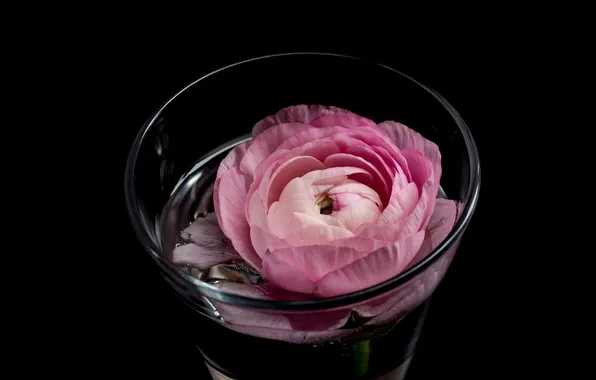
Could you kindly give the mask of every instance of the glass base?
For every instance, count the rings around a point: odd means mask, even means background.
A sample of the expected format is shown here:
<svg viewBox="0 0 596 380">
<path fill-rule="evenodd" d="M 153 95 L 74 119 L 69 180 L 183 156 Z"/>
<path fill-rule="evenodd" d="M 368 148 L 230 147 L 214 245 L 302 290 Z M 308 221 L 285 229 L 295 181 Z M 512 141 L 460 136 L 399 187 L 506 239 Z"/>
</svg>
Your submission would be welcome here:
<svg viewBox="0 0 596 380">
<path fill-rule="evenodd" d="M 217 380 L 272 379 L 363 379 L 384 380 L 403 379 L 413 356 L 422 328 L 430 300 L 427 300 L 395 324 L 381 328 L 377 334 L 360 339 L 349 339 L 319 344 L 296 344 L 253 337 L 232 331 L 204 317 L 197 315 L 197 321 L 201 321 L 196 330 L 200 335 L 196 337 L 197 346 L 205 361 L 213 379 Z"/>
</svg>

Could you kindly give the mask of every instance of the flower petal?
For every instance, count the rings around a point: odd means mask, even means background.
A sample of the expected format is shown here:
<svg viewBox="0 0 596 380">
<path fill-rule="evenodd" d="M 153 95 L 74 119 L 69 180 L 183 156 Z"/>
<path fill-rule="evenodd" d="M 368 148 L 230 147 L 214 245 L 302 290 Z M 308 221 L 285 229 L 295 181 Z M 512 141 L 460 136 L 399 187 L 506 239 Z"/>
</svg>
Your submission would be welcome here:
<svg viewBox="0 0 596 380">
<path fill-rule="evenodd" d="M 214 303 L 218 311 L 227 323 L 240 326 L 249 326 L 252 328 L 266 328 L 276 330 L 292 330 L 291 326 L 287 318 L 281 314 L 269 313 L 265 313 L 252 309 L 244 308 L 222 302 Z M 248 296 L 252 295 L 250 292 Z"/>
<path fill-rule="evenodd" d="M 422 220 L 423 227 L 425 227 L 432 212 L 438 191 L 439 183 L 439 179 L 435 177 L 431 161 L 420 152 L 404 149 L 402 152 L 408 161 L 408 165 L 411 173 L 413 182 L 417 184 L 421 198 L 426 191 L 428 199 Z"/>
<path fill-rule="evenodd" d="M 253 139 L 239 165 L 243 173 L 249 175 L 252 179 L 259 164 L 275 151 L 284 141 L 298 132 L 311 128 L 313 128 L 305 124 L 290 123 L 288 124 L 280 124 L 268 129 Z"/>
<path fill-rule="evenodd" d="M 408 182 L 408 176 L 404 173 L 408 172 L 409 174 L 409 170 L 407 167 L 407 162 L 404 157 L 399 154 L 399 158 L 400 156 L 403 162 L 398 163 L 388 152 L 385 148 L 378 146 L 373 146 L 372 148 L 385 162 L 393 172 L 395 175 L 399 176 L 399 181 L 395 182 L 393 186 L 397 186 L 402 189 Z"/>
<path fill-rule="evenodd" d="M 349 238 L 356 236 L 351 232 L 343 227 L 327 224 L 319 224 L 314 223 L 302 227 L 291 234 L 284 237 L 285 241 L 294 246 L 325 244 L 337 240 Z M 306 219 L 311 218 L 316 221 L 318 219 L 305 214 L 299 214 L 299 217 Z"/>
<path fill-rule="evenodd" d="M 267 202 L 267 207 L 279 199 L 282 192 L 288 183 L 293 179 L 304 175 L 314 170 L 320 170 L 324 168 L 324 164 L 312 156 L 299 156 L 290 159 L 279 166 L 276 171 L 272 174 L 268 189 L 266 198 Z"/>
<path fill-rule="evenodd" d="M 251 184 L 248 192 L 247 199 L 252 200 L 253 195 L 257 193 L 258 197 L 262 202 L 262 207 L 257 207 L 256 199 L 253 204 L 249 202 L 245 203 L 245 215 L 250 225 L 253 225 L 252 220 L 253 217 L 252 212 L 259 210 L 266 216 L 266 201 L 265 203 L 267 189 L 269 185 L 270 178 L 273 173 L 279 166 L 282 163 L 278 161 L 271 161 L 266 168 L 262 167 L 263 163 L 262 162 L 257 171 L 256 176 Z"/>
<path fill-rule="evenodd" d="M 293 267 L 284 261 L 279 259 L 268 250 L 263 257 L 263 264 L 261 272 L 264 279 L 270 281 L 278 286 L 291 291 L 309 294 L 314 292 L 314 283 L 307 277 L 305 273 Z"/>
<path fill-rule="evenodd" d="M 375 126 L 376 124 L 372 121 L 368 119 L 350 112 L 346 111 L 345 112 L 341 112 L 324 115 L 318 117 L 309 122 L 310 125 L 317 127 L 340 126 L 344 127 L 353 128 L 364 126 Z"/>
<path fill-rule="evenodd" d="M 257 184 L 260 183 L 263 178 L 264 174 L 271 165 L 278 161 L 281 163 L 285 162 L 294 157 L 301 156 L 310 156 L 315 158 L 322 162 L 329 155 L 339 152 L 339 149 L 335 143 L 329 140 L 321 140 L 303 143 L 301 146 L 295 147 L 289 150 L 280 148 L 267 157 L 257 168 L 254 180 Z"/>
<path fill-rule="evenodd" d="M 377 192 L 368 186 L 350 179 L 347 179 L 340 184 L 335 186 L 328 191 L 328 195 L 333 198 L 337 198 L 341 194 L 356 194 L 373 202 L 374 202 L 380 209 L 382 205 L 381 200 Z M 348 206 L 346 205 L 339 205 L 342 206 Z"/>
<path fill-rule="evenodd" d="M 228 261 L 241 259 L 240 255 L 232 249 L 226 248 L 216 248 L 216 246 L 200 246 L 194 243 L 188 243 L 174 248 L 172 255 L 172 261 L 177 264 L 188 264 L 203 268 L 207 268 Z"/>
<path fill-rule="evenodd" d="M 315 141 L 325 140 L 334 141 L 329 137 L 348 131 L 347 128 L 335 126 L 336 127 L 314 128 L 310 128 L 306 130 L 300 132 L 290 137 L 283 143 L 279 147 L 279 149 L 285 149 L 290 150 L 301 146 L 308 142 Z"/>
<path fill-rule="evenodd" d="M 280 164 L 294 157 L 301 156 L 311 156 L 318 159 L 323 160 L 329 155 L 338 152 L 338 148 L 332 141 L 315 141 L 290 150 L 284 150 L 278 149 L 265 159 L 257 168 L 253 183 L 252 183 L 248 193 L 248 200 L 263 182 L 264 183 L 263 192 L 266 190 L 269 183 L 268 178 L 270 177 L 264 175 L 269 172 L 269 175 L 275 171 Z M 249 221 L 250 221 L 249 211 L 247 204 L 245 212 Z M 262 199 L 266 199 L 264 194 Z"/>
<path fill-rule="evenodd" d="M 246 151 L 250 145 L 251 141 L 247 141 L 237 146 L 229 152 L 227 156 L 223 159 L 218 168 L 216 178 L 214 185 L 214 194 L 218 194 L 221 180 L 221 177 L 230 169 L 235 166 L 239 165 L 241 161 L 244 156 Z M 220 214 L 219 201 L 218 197 L 214 197 L 214 209 L 220 223 L 219 216 Z"/>
<path fill-rule="evenodd" d="M 371 147 L 381 147 L 394 159 L 403 170 L 407 178 L 408 182 L 411 180 L 406 161 L 401 154 L 399 148 L 391 138 L 378 127 L 361 127 L 363 128 L 351 129 L 345 133 L 346 135 L 364 142 Z"/>
<path fill-rule="evenodd" d="M 353 232 L 357 230 L 359 226 L 365 223 L 374 223 L 378 218 L 381 213 L 377 204 L 369 199 L 363 198 L 355 202 L 351 203 L 339 211 L 334 213 L 333 215 L 344 227 Z"/>
<path fill-rule="evenodd" d="M 314 195 L 311 188 L 300 176 L 291 180 L 284 188 L 279 198 L 279 202 L 283 203 L 289 211 L 305 213 L 315 215 L 319 215 L 319 210 L 314 201 Z"/>
<path fill-rule="evenodd" d="M 361 259 L 333 272 L 329 273 L 316 282 L 316 294 L 322 297 L 330 297 L 349 293 L 361 290 L 378 284 L 388 280 L 401 272 L 413 258 L 423 242 L 424 236 L 424 231 L 420 231 L 409 238 L 386 246 Z"/>
<path fill-rule="evenodd" d="M 308 124 L 313 119 L 325 114 L 334 112 L 328 107 L 317 105 L 307 105 L 302 104 L 283 108 L 274 115 L 269 116 L 255 124 L 252 130 L 252 137 L 255 138 L 265 131 L 279 124 L 293 123 Z"/>
<path fill-rule="evenodd" d="M 386 133 L 395 143 L 400 149 L 408 149 L 417 151 L 428 157 L 432 164 L 436 179 L 439 180 L 441 175 L 441 155 L 438 146 L 433 142 L 425 138 L 419 133 L 400 123 L 392 121 L 386 121 L 377 125 L 378 127 Z"/>
<path fill-rule="evenodd" d="M 286 244 L 276 237 L 265 228 L 253 225 L 250 229 L 250 235 L 253 246 L 258 256 L 262 259 L 269 248 L 280 246 L 285 246 Z"/>
<path fill-rule="evenodd" d="M 347 336 L 353 332 L 353 329 L 342 329 L 319 331 L 282 330 L 278 329 L 261 327 L 257 327 L 241 325 L 230 324 L 225 326 L 239 333 L 268 339 L 300 344 L 311 344 L 325 341 L 338 340 Z M 266 321 L 266 317 L 270 314 L 260 313 L 264 315 L 263 320 Z"/>
<path fill-rule="evenodd" d="M 370 238 L 378 239 L 384 241 L 392 243 L 398 240 L 400 233 L 407 221 L 406 219 L 397 222 L 388 224 L 370 223 L 365 223 L 359 226 L 355 232 L 356 236 Z"/>
<path fill-rule="evenodd" d="M 197 218 L 191 225 L 182 231 L 181 236 L 184 240 L 192 242 L 177 247 L 173 250 L 172 259 L 175 263 L 190 264 L 205 268 L 224 262 L 241 258 L 239 254 L 233 249 L 229 240 L 223 233 L 218 223 L 215 213 L 210 213 L 203 217 Z"/>
<path fill-rule="evenodd" d="M 372 148 L 363 146 L 351 146 L 344 152 L 346 153 L 361 157 L 370 163 L 378 169 L 388 185 L 394 183 L 395 172 L 389 168 L 389 167 L 386 163 Z M 401 185 L 401 181 L 395 183 L 397 183 Z"/>
<path fill-rule="evenodd" d="M 369 172 L 363 169 L 352 167 L 335 167 L 317 171 L 313 171 L 302 177 L 306 183 L 312 183 L 311 187 L 313 191 L 313 196 L 316 198 L 322 193 L 343 182 L 349 179 L 359 182 L 372 183 L 372 177 Z"/>
<path fill-rule="evenodd" d="M 455 201 L 446 199 L 438 198 L 428 224 L 426 227 L 426 233 L 424 241 L 420 249 L 408 267 L 414 266 L 429 254 L 444 240 L 454 227 L 457 213 L 457 206 Z"/>
<path fill-rule="evenodd" d="M 247 220 L 250 226 L 267 227 L 267 213 L 264 202 L 260 197 L 258 192 L 253 192 L 247 204 L 248 210 L 246 213 Z"/>
<path fill-rule="evenodd" d="M 357 202 L 364 199 L 361 195 L 354 193 L 340 193 L 329 196 L 333 200 L 332 207 L 332 211 L 331 215 L 334 216 L 341 210 L 349 206 L 353 203 Z M 375 205 L 378 209 L 380 202 L 380 200 L 379 203 L 375 203 Z"/>
<path fill-rule="evenodd" d="M 421 153 L 413 150 L 403 149 L 402 153 L 408 162 L 408 166 L 412 177 L 412 182 L 416 183 L 421 195 L 422 189 L 426 182 L 430 180 L 434 182 L 434 176 L 432 164 L 430 160 Z"/>
<path fill-rule="evenodd" d="M 274 202 L 271 206 L 267 214 L 268 226 L 270 232 L 279 238 L 283 238 L 294 233 L 298 230 L 313 224 L 324 224 L 324 222 L 316 218 L 300 218 L 295 216 L 296 213 L 288 208 L 283 202 Z M 311 208 L 318 208 L 311 202 Z"/>
<path fill-rule="evenodd" d="M 254 138 L 273 126 L 284 123 L 297 123 L 308 124 L 318 127 L 329 125 L 352 127 L 357 127 L 363 125 L 376 125 L 373 121 L 355 114 L 347 110 L 332 106 L 314 105 L 297 105 L 284 108 L 275 114 L 260 121 L 253 127 L 252 134 Z"/>
<path fill-rule="evenodd" d="M 372 175 L 373 181 L 371 186 L 378 194 L 381 198 L 383 204 L 387 204 L 389 193 L 389 188 L 384 178 L 377 168 L 372 165 L 371 163 L 360 157 L 344 153 L 339 153 L 328 156 L 324 163 L 325 167 L 329 168 L 334 167 L 339 167 L 348 166 L 357 167 L 368 171 Z"/>
<path fill-rule="evenodd" d="M 388 303 L 392 306 L 379 314 L 375 317 L 366 323 L 366 325 L 383 325 L 410 311 L 420 304 L 430 296 L 441 280 L 444 276 L 454 255 L 457 248 L 457 241 L 437 260 L 434 262 L 420 274 L 412 279 L 396 292 L 392 294 Z M 412 266 L 410 263 L 406 269 Z"/>
<path fill-rule="evenodd" d="M 320 245 L 310 245 L 306 246 L 292 247 L 274 250 L 270 253 L 280 261 L 282 261 L 304 274 L 313 282 L 317 281 L 327 274 L 341 268 L 358 260 L 367 255 L 369 252 L 362 252 L 352 248 L 342 246 Z"/>
<path fill-rule="evenodd" d="M 416 205 L 419 199 L 419 194 L 418 189 L 415 183 L 411 182 L 402 189 L 398 191 L 396 186 L 390 198 L 389 204 L 384 209 L 378 220 L 378 224 L 391 224 L 396 223 L 402 220 L 412 212 Z"/>
<path fill-rule="evenodd" d="M 243 143 L 238 145 L 228 153 L 228 155 L 223 159 L 218 168 L 217 173 L 217 178 L 219 178 L 228 170 L 234 166 L 239 165 L 246 152 L 252 141 L 247 141 Z"/>
<path fill-rule="evenodd" d="M 418 231 L 425 229 L 427 220 L 425 215 L 430 214 L 429 209 L 434 206 L 433 199 L 430 199 L 428 188 L 424 187 L 421 195 L 413 211 L 407 216 L 406 221 L 399 233 L 397 239 L 403 239 L 409 236 Z"/>
<path fill-rule="evenodd" d="M 308 124 L 311 118 L 310 113 L 310 107 L 306 105 L 298 105 L 284 108 L 280 110 L 275 114 L 269 116 L 255 124 L 252 129 L 252 135 L 253 139 L 272 127 L 280 124 L 293 123 Z"/>
<path fill-rule="evenodd" d="M 347 129 L 341 133 L 337 133 L 327 137 L 334 142 L 339 147 L 341 151 L 345 153 L 348 148 L 356 146 L 371 147 L 367 143 L 359 139 L 350 136 L 348 133 L 351 130 Z"/>
<path fill-rule="evenodd" d="M 240 171 L 239 167 L 235 166 L 226 172 L 221 178 L 219 190 L 214 197 L 218 199 L 220 212 L 218 216 L 219 224 L 223 232 L 230 240 L 238 253 L 255 268 L 260 269 L 260 259 L 256 254 L 251 242 L 249 225 L 245 217 L 244 209 L 247 193 L 247 187 L 245 175 Z"/>
<path fill-rule="evenodd" d="M 338 184 L 350 176 L 361 176 L 370 180 L 372 180 L 371 174 L 366 170 L 356 167 L 345 166 L 343 167 L 337 167 L 322 169 L 324 170 L 313 171 L 303 176 L 304 181 L 313 185 Z M 337 179 L 344 177 L 342 180 Z M 362 182 L 356 179 L 357 182 Z"/>
</svg>

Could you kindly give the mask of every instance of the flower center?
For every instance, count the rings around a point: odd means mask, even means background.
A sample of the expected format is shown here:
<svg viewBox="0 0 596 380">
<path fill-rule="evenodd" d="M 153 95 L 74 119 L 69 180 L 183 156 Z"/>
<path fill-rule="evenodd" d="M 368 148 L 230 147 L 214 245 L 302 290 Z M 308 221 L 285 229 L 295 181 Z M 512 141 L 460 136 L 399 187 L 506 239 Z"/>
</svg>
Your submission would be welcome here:
<svg viewBox="0 0 596 380">
<path fill-rule="evenodd" d="M 332 213 L 333 205 L 333 200 L 326 194 L 322 194 L 317 200 L 316 204 L 319 208 L 320 210 L 320 214 L 323 214 L 328 215 Z"/>
</svg>

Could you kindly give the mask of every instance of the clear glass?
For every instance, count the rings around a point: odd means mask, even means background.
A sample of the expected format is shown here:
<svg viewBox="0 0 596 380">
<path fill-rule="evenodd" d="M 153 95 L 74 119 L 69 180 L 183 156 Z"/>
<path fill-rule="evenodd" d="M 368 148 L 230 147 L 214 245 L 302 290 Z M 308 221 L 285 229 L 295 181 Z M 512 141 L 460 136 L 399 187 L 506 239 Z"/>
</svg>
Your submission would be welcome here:
<svg viewBox="0 0 596 380">
<path fill-rule="evenodd" d="M 477 150 L 467 126 L 450 104 L 434 90 L 389 67 L 346 56 L 314 53 L 297 53 L 260 57 L 221 68 L 195 81 L 168 100 L 144 125 L 135 140 L 128 159 L 125 176 L 125 195 L 131 222 L 142 245 L 154 258 L 165 278 L 188 308 L 185 330 L 196 343 L 210 369 L 233 379 L 300 378 L 401 378 L 405 373 L 421 330 L 429 298 L 447 270 L 477 203 L 480 183 L 480 168 Z M 193 271 L 175 264 L 171 260 L 178 233 L 201 213 L 212 210 L 211 191 L 218 165 L 232 147 L 250 138 L 251 127 L 259 120 L 285 107 L 298 104 L 320 104 L 337 106 L 376 121 L 393 120 L 405 124 L 437 144 L 441 150 L 443 171 L 440 184 L 447 197 L 459 203 L 456 224 L 444 241 L 430 254 L 397 276 L 383 283 L 354 293 L 330 298 L 274 300 L 242 294 L 199 279 Z"/>
</svg>

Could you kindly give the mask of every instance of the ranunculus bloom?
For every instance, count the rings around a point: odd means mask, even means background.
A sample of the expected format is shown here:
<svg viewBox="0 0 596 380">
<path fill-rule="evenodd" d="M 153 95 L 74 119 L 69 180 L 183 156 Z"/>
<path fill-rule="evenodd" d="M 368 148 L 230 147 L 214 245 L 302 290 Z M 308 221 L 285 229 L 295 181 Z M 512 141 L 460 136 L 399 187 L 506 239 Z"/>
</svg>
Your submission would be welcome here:
<svg viewBox="0 0 596 380">
<path fill-rule="evenodd" d="M 334 107 L 301 105 L 286 108 L 256 124 L 253 129 L 252 139 L 234 148 L 222 162 L 217 173 L 213 197 L 216 216 L 220 227 L 238 253 L 270 282 L 286 290 L 323 297 L 335 296 L 356 291 L 378 284 L 395 276 L 406 268 L 425 244 L 435 243 L 426 228 L 432 215 L 435 220 L 450 219 L 450 230 L 455 214 L 455 204 L 451 201 L 436 200 L 441 174 L 441 155 L 436 145 L 402 124 L 391 121 L 378 124 L 348 111 Z M 446 210 L 444 215 L 433 215 L 436 202 L 445 202 L 437 210 Z"/>
</svg>

